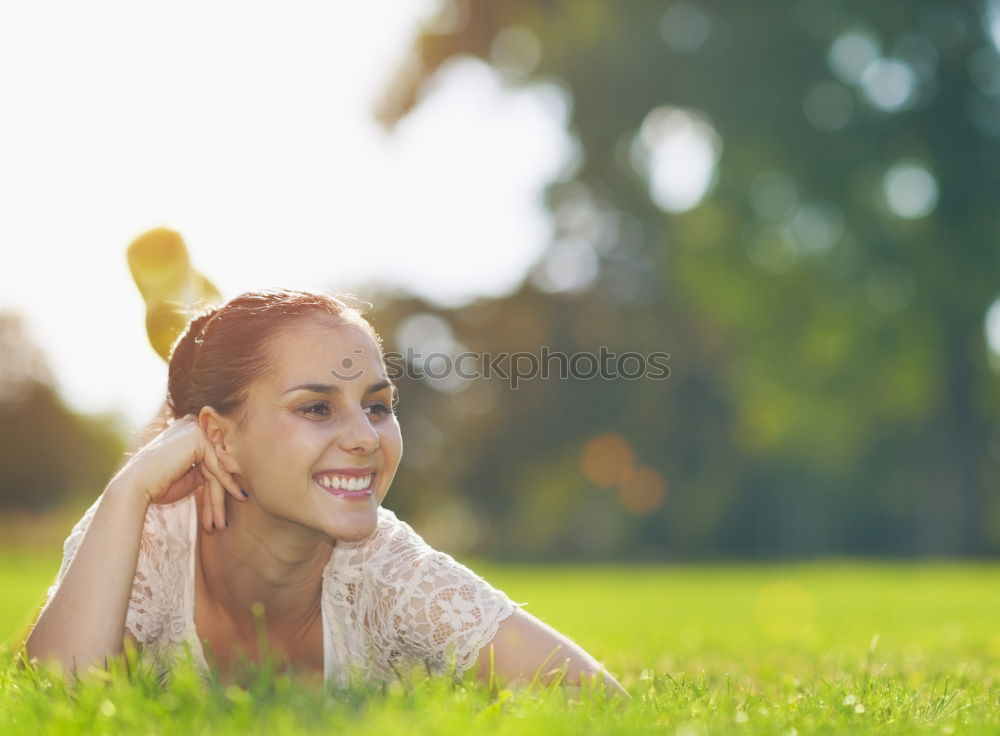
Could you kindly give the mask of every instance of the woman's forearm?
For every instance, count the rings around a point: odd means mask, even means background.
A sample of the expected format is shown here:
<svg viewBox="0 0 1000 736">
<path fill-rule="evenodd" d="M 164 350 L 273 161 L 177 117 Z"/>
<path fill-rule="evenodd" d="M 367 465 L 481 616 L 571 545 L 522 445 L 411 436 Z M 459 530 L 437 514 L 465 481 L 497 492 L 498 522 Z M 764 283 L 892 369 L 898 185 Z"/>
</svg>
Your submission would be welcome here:
<svg viewBox="0 0 1000 736">
<path fill-rule="evenodd" d="M 102 663 L 105 657 L 121 653 L 125 629 L 125 619 L 139 552 L 140 539 L 148 505 L 144 493 L 130 481 L 128 474 L 118 473 L 107 486 L 76 552 L 51 600 L 41 613 L 26 642 L 27 656 L 43 661 L 56 660 L 68 672 L 85 670 L 89 664 Z"/>
</svg>

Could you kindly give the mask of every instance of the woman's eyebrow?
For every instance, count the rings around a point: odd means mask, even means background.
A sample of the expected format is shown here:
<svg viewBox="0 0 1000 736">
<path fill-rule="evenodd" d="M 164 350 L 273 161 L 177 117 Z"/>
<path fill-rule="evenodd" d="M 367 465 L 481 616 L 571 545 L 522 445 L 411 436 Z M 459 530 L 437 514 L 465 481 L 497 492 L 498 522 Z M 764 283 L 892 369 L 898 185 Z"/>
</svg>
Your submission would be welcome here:
<svg viewBox="0 0 1000 736">
<path fill-rule="evenodd" d="M 282 393 L 286 394 L 298 390 L 306 390 L 317 393 L 332 394 L 341 394 L 343 391 L 340 386 L 329 384 L 307 383 L 294 386 Z M 395 387 L 391 381 L 385 380 L 370 385 L 364 392 L 365 395 L 377 392 L 389 387 Z"/>
</svg>

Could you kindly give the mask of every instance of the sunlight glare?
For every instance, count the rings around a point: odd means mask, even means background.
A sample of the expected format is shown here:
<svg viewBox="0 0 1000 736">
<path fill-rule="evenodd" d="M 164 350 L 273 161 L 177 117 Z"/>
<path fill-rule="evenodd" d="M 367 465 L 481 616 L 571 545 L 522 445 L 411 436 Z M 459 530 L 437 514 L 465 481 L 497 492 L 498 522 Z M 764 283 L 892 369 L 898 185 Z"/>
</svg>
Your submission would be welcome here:
<svg viewBox="0 0 1000 736">
<path fill-rule="evenodd" d="M 543 83 L 511 91 L 493 70 L 477 61 L 450 66 L 439 74 L 422 104 L 388 136 L 374 123 L 373 107 L 407 53 L 418 22 L 435 14 L 438 0 L 342 5 L 308 0 L 275 10 L 254 4 L 178 2 L 162 7 L 107 0 L 88 5 L 43 2 L 0 6 L 0 65 L 20 71 L 0 78 L 5 114 L 0 124 L 0 196 L 6 204 L 0 234 L 5 247 L 0 306 L 19 311 L 53 366 L 61 392 L 78 410 L 120 410 L 133 425 L 145 422 L 162 402 L 167 370 L 145 341 L 144 306 L 126 267 L 125 248 L 138 234 L 161 225 L 178 230 L 190 248 L 193 265 L 217 284 L 227 299 L 249 289 L 274 286 L 344 290 L 365 294 L 371 283 L 404 289 L 444 305 L 458 305 L 481 295 L 499 296 L 518 286 L 551 239 L 552 226 L 541 195 L 546 183 L 563 172 L 575 148 L 565 129 L 564 93 Z"/>
</svg>

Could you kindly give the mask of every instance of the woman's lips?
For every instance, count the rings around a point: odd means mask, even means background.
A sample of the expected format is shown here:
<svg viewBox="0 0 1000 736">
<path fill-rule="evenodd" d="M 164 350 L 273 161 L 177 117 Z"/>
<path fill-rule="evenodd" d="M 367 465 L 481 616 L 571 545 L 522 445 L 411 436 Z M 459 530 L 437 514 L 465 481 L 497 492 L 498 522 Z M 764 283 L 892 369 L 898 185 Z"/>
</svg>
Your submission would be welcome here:
<svg viewBox="0 0 1000 736">
<path fill-rule="evenodd" d="M 355 490 L 351 490 L 340 488 L 327 487 L 314 477 L 313 480 L 322 490 L 331 495 L 339 498 L 360 500 L 368 498 L 373 494 L 377 477 L 377 474 L 372 473 L 370 482 L 366 488 Z"/>
<path fill-rule="evenodd" d="M 351 499 L 364 499 L 369 497 L 373 494 L 371 490 L 355 491 L 347 491 L 340 489 L 323 489 L 332 495 L 340 498 Z"/>
</svg>

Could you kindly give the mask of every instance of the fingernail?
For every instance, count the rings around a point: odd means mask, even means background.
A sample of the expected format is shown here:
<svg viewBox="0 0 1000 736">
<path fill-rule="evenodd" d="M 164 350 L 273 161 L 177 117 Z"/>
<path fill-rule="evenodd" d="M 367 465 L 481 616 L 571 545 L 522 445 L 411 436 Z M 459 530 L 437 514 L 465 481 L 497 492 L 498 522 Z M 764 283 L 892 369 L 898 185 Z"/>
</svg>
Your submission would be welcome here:
<svg viewBox="0 0 1000 736">
<path fill-rule="evenodd" d="M 240 489 L 243 496 L 248 498 L 249 496 L 247 492 L 245 490 L 241 489 Z"/>
</svg>

